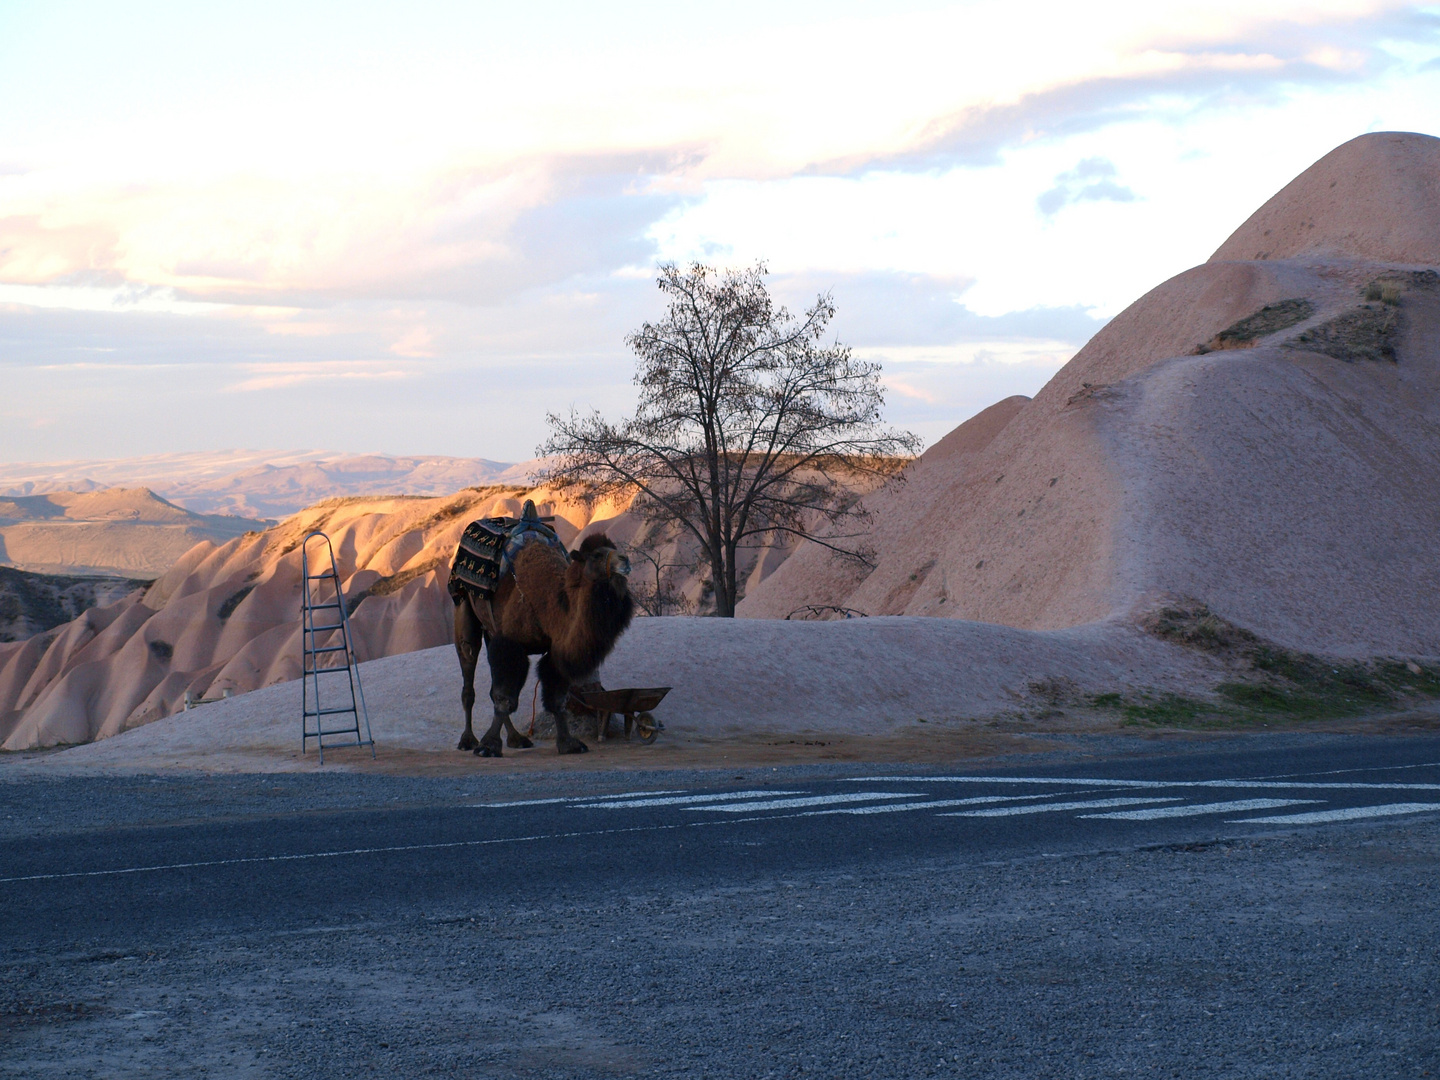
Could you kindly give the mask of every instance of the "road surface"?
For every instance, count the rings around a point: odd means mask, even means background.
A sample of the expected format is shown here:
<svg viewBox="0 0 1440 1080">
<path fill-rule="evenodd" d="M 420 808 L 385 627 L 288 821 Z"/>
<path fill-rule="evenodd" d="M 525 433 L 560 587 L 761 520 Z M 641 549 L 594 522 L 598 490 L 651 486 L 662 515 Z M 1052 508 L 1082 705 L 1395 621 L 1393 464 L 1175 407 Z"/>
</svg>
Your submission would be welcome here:
<svg viewBox="0 0 1440 1080">
<path fill-rule="evenodd" d="M 0 1076 L 1065 1076 L 1440 1076 L 1436 886 L 1440 836 L 1440 738 L 1225 739 L 1173 753 L 1077 755 L 939 772 L 900 768 L 788 769 L 506 780 L 412 781 L 338 777 L 10 780 L 0 790 L 10 837 L 0 844 L 0 911 L 5 987 L 0 1006 Z"/>
</svg>

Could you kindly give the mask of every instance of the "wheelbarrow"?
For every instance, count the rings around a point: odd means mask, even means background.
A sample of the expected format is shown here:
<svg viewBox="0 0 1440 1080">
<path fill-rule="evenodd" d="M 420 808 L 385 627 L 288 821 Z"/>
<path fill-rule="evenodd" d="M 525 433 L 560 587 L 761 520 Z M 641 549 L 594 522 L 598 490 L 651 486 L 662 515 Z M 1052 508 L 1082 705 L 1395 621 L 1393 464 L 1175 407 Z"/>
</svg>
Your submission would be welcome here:
<svg viewBox="0 0 1440 1080">
<path fill-rule="evenodd" d="M 630 688 L 614 690 L 571 688 L 565 707 L 575 716 L 596 716 L 598 738 L 606 740 L 609 720 L 612 714 L 623 714 L 625 738 L 629 739 L 633 732 L 645 743 L 653 743 L 663 729 L 663 723 L 654 717 L 650 710 L 656 707 L 670 691 L 671 687 L 653 688 Z"/>
</svg>

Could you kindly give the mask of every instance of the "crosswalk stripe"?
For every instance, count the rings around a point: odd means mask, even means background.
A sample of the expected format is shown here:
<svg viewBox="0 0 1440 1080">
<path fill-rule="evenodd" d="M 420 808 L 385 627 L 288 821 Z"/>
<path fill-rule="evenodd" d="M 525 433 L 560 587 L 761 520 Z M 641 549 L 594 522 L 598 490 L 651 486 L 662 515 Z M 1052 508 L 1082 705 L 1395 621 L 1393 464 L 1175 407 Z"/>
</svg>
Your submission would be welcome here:
<svg viewBox="0 0 1440 1080">
<path fill-rule="evenodd" d="M 940 814 L 936 816 L 952 817 L 995 817 L 1122 806 L 1163 802 L 1178 802 L 1179 798 L 1118 798 L 1099 800 L 1077 801 L 1002 807 L 979 810 Z"/>
<path fill-rule="evenodd" d="M 916 803 L 885 804 L 872 806 L 848 807 L 813 811 L 809 811 L 797 816 L 819 816 L 843 814 L 858 815 L 869 815 L 885 813 L 974 805 L 991 804 L 1001 802 L 1019 802 L 1042 799 L 1053 798 L 1056 793 L 1047 793 L 1042 795 L 1022 796 L 983 796 L 960 799 L 935 800 Z M 1086 792 L 1068 792 L 1062 794 L 1083 794 Z"/>
<path fill-rule="evenodd" d="M 1320 800 L 1254 799 L 1201 804 L 1155 807 L 1148 809 L 1079 815 L 1083 819 L 1139 821 L 1269 809 L 1290 805 L 1312 804 Z"/>
<path fill-rule="evenodd" d="M 571 803 L 591 803 L 610 800 L 631 799 L 660 795 L 679 794 L 680 788 L 660 791 L 632 792 L 618 794 L 544 798 L 473 804 L 468 804 L 470 808 L 504 808 L 509 807 L 549 805 Z"/>
<path fill-rule="evenodd" d="M 764 790 L 681 796 L 589 803 L 581 805 L 579 809 L 623 809 L 662 806 L 680 806 L 773 796 L 799 795 L 803 792 Z M 746 804 L 753 808 L 754 804 Z"/>
<path fill-rule="evenodd" d="M 1397 803 L 1363 807 L 1355 807 L 1333 810 L 1254 818 L 1232 819 L 1230 823 L 1311 824 L 1401 815 L 1440 810 L 1440 803 Z"/>
<path fill-rule="evenodd" d="M 695 806 L 696 810 L 736 813 L 760 810 L 785 809 L 853 802 L 914 798 L 919 797 L 917 792 L 852 792 L 829 795 L 770 800 L 762 802 L 747 802 L 728 804 Z"/>
</svg>

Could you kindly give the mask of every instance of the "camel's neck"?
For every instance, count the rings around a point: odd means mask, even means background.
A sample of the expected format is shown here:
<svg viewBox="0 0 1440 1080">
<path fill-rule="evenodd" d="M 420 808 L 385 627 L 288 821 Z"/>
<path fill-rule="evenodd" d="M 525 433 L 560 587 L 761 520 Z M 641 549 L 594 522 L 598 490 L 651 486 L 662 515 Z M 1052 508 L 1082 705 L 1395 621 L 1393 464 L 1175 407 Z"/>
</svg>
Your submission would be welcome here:
<svg viewBox="0 0 1440 1080">
<path fill-rule="evenodd" d="M 612 650 L 617 639 L 629 625 L 633 612 L 633 602 L 626 591 L 617 593 L 607 582 L 594 582 L 583 578 L 579 587 L 567 589 L 569 605 L 563 632 L 560 636 L 552 635 L 551 654 L 568 678 L 577 681 L 591 674 Z"/>
</svg>

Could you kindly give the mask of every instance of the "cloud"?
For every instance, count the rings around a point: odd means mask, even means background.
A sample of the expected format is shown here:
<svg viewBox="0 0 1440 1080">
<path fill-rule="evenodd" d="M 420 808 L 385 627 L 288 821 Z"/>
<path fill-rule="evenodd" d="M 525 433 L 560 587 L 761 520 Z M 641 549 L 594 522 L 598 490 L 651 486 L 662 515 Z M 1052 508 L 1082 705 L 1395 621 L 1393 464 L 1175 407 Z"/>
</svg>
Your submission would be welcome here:
<svg viewBox="0 0 1440 1080">
<path fill-rule="evenodd" d="M 347 361 L 329 362 L 292 362 L 245 364 L 241 369 L 249 373 L 249 377 L 223 387 L 227 391 L 243 392 L 269 390 L 319 381 L 392 380 L 410 378 L 413 372 L 391 368 L 387 369 L 374 364 L 359 364 Z"/>
<path fill-rule="evenodd" d="M 162 288 L 177 299 L 252 306 L 317 307 L 355 299 L 442 300 L 471 304 L 500 304 L 524 290 L 653 261 L 656 245 L 647 235 L 654 223 L 694 196 L 664 189 L 658 179 L 687 161 L 686 150 L 666 149 L 641 152 L 537 155 L 484 165 L 459 165 L 399 179 L 305 177 L 284 180 L 229 176 L 203 184 L 130 185 L 122 189 L 90 192 L 86 199 L 56 192 L 30 213 L 0 218 L 0 285 L 128 287 L 137 295 Z"/>
<path fill-rule="evenodd" d="M 971 279 L 891 272 L 778 275 L 771 287 L 795 312 L 812 304 L 817 293 L 830 292 L 838 312 L 831 326 L 840 340 L 857 347 L 948 345 L 953 343 L 1004 340 L 1060 341 L 1080 346 L 1106 323 L 1082 307 L 1037 307 L 992 315 L 980 315 L 960 303 L 960 297 L 973 283 Z"/>
<path fill-rule="evenodd" d="M 1131 189 L 1116 182 L 1117 171 L 1113 163 L 1105 158 L 1096 156 L 1081 160 L 1074 169 L 1057 175 L 1055 186 L 1041 194 L 1037 199 L 1037 205 L 1043 215 L 1051 217 L 1066 205 L 1086 201 L 1134 202 L 1137 197 Z"/>
<path fill-rule="evenodd" d="M 124 277 L 115 272 L 119 238 L 117 231 L 107 223 L 73 223 L 49 220 L 47 214 L 12 214 L 0 218 L 0 283 L 35 284 L 51 282 L 62 284 L 119 284 Z"/>
<path fill-rule="evenodd" d="M 805 171 L 822 175 L 852 175 L 880 170 L 925 171 L 957 167 L 998 165 L 1007 149 L 1092 132 L 1114 124 L 1160 116 L 1187 118 L 1201 111 L 1277 101 L 1296 86 L 1332 86 L 1369 79 L 1394 62 L 1383 46 L 1387 41 L 1433 39 L 1440 31 L 1440 16 L 1407 9 L 1306 24 L 1290 19 L 1257 26 L 1236 22 L 1227 35 L 1133 43 L 1128 52 L 1133 73 L 1089 75 L 1021 93 L 1013 101 L 979 102 L 928 121 L 906 147 L 892 151 L 858 155 L 816 163 Z"/>
<path fill-rule="evenodd" d="M 258 316 L 234 307 L 194 316 L 131 310 L 68 310 L 0 304 L 0 408 L 56 420 L 41 433 L 0 421 L 0 460 L 103 458 L 218 446 L 321 446 L 356 452 L 454 453 L 503 460 L 529 459 L 544 434 L 544 412 L 595 405 L 617 415 L 631 406 L 633 361 L 623 346 L 624 334 L 658 311 L 660 297 L 650 277 L 615 280 L 603 275 L 521 293 L 510 303 L 493 306 L 353 300 L 318 309 L 266 310 Z M 399 357 L 389 347 L 419 325 L 432 334 L 431 357 Z"/>
<path fill-rule="evenodd" d="M 434 343 L 432 335 L 425 326 L 416 326 L 407 332 L 390 346 L 390 351 L 396 355 L 415 358 L 427 358 L 435 355 L 432 347 Z"/>
</svg>

